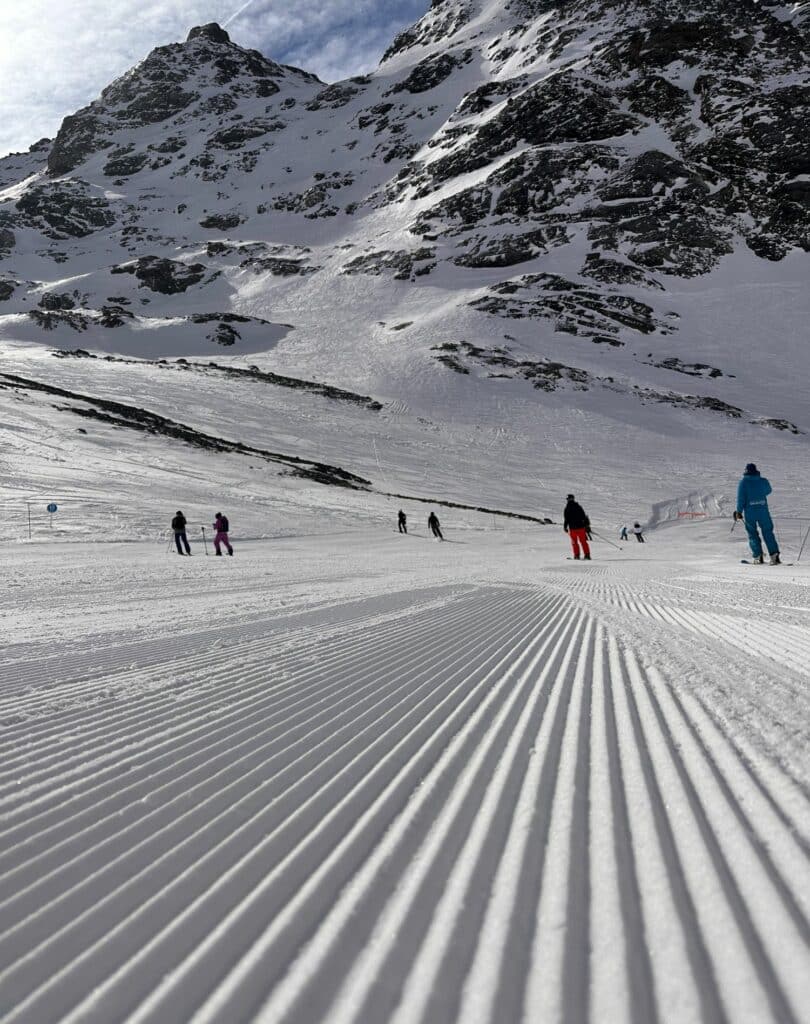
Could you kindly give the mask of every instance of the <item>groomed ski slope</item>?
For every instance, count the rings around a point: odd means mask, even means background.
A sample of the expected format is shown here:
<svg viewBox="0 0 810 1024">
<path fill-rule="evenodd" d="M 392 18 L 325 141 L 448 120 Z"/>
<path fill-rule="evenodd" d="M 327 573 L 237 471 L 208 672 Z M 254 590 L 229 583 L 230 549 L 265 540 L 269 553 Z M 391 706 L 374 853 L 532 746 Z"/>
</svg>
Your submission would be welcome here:
<svg viewBox="0 0 810 1024">
<path fill-rule="evenodd" d="M 235 543 L 236 557 L 181 559 L 156 545 L 32 544 L 5 551 L 7 587 L 0 600 L 13 640 L 4 653 L 0 691 L 0 971 L 0 1018 L 4 1023 L 385 1024 L 564 1022 L 805 1022 L 810 1004 L 810 827 L 807 750 L 810 570 L 740 567 L 741 544 L 724 521 L 672 525 L 619 552 L 598 541 L 591 564 L 568 562 L 560 528 L 454 529 L 448 512 L 446 544 L 429 541 L 419 521 L 408 538 L 379 530 Z"/>
</svg>

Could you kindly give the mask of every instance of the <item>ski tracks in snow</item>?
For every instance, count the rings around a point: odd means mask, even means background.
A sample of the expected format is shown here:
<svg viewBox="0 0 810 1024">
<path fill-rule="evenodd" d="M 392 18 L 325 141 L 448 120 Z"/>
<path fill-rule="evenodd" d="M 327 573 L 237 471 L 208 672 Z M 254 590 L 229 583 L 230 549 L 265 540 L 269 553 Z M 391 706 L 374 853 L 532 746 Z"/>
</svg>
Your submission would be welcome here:
<svg viewBox="0 0 810 1024">
<path fill-rule="evenodd" d="M 595 567 L 589 575 L 560 574 L 547 585 L 455 588 L 413 607 L 395 600 L 388 615 L 354 607 L 296 632 L 253 629 L 240 644 L 182 654 L 176 643 L 147 650 L 88 678 L 81 657 L 61 682 L 46 684 L 38 668 L 0 694 L 0 921 L 0 1017 L 4 1022 L 262 1024 L 504 1024 L 545 1021 L 800 1023 L 810 1004 L 810 843 L 806 794 L 777 766 L 744 750 L 699 694 L 678 685 L 642 646 L 622 640 L 599 605 L 637 611 L 674 630 L 734 644 L 734 630 L 722 614 L 697 617 L 685 606 L 634 602 L 631 588 Z M 791 670 L 802 665 L 806 640 L 787 625 L 772 646 Z"/>
</svg>

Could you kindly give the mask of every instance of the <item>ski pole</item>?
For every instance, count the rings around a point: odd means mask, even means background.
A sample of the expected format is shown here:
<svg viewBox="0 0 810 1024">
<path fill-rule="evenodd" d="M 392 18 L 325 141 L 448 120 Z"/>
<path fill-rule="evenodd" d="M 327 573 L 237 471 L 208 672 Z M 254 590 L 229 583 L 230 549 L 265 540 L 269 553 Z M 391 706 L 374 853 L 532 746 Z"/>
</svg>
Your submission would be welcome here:
<svg viewBox="0 0 810 1024">
<path fill-rule="evenodd" d="M 810 527 L 808 530 L 801 545 L 796 561 L 797 563 L 800 559 L 808 539 L 810 536 Z"/>
<path fill-rule="evenodd" d="M 201 530 L 202 532 L 205 551 L 206 556 L 208 556 L 207 542 L 206 540 L 205 527 L 201 525 Z"/>
<path fill-rule="evenodd" d="M 171 534 L 170 533 L 168 545 L 166 553 L 167 557 L 171 550 L 173 538 Z"/>
<path fill-rule="evenodd" d="M 607 543 L 618 550 L 623 550 L 623 548 L 611 541 L 604 537 L 596 531 L 592 529 L 591 533 L 602 541 Z"/>
</svg>

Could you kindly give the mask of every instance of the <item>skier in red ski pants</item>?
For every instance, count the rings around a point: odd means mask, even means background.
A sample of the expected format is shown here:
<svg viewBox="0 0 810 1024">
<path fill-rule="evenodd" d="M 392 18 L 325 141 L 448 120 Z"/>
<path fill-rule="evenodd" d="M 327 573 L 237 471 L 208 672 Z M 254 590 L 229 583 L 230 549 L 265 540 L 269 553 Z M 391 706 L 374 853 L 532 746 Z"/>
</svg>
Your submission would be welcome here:
<svg viewBox="0 0 810 1024">
<path fill-rule="evenodd" d="M 588 534 L 590 530 L 590 522 L 588 517 L 581 506 L 577 503 L 573 494 L 569 494 L 564 512 L 564 528 L 570 537 L 574 560 L 580 560 L 580 550 L 584 560 L 590 560 L 591 556 L 588 541 Z"/>
</svg>

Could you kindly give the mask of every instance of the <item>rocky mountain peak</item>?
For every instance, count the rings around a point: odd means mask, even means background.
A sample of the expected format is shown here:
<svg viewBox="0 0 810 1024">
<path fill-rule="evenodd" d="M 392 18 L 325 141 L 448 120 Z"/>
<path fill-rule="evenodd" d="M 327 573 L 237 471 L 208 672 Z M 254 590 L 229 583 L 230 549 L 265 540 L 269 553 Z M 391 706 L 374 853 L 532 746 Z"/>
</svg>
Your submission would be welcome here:
<svg viewBox="0 0 810 1024">
<path fill-rule="evenodd" d="M 201 26 L 193 27 L 188 34 L 186 42 L 190 42 L 197 38 L 202 37 L 216 43 L 231 43 L 229 34 L 217 22 L 212 22 Z"/>
<path fill-rule="evenodd" d="M 144 154 L 131 155 L 137 144 L 127 133 L 136 133 L 148 125 L 171 124 L 170 138 L 180 138 L 182 125 L 196 120 L 199 125 L 208 117 L 243 119 L 247 115 L 238 108 L 245 102 L 267 99 L 280 93 L 282 81 L 292 80 L 307 87 L 320 84 L 316 76 L 274 62 L 257 51 L 237 46 L 217 23 L 211 23 L 191 29 L 185 42 L 156 47 L 144 60 L 104 89 L 97 100 L 65 119 L 56 137 L 48 159 L 48 174 L 60 176 L 72 171 L 96 154 L 112 152 L 113 159 L 105 161 L 106 173 L 115 175 L 136 173 L 150 162 Z M 162 146 L 166 140 L 152 140 L 152 146 Z"/>
</svg>

